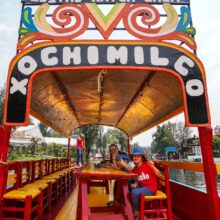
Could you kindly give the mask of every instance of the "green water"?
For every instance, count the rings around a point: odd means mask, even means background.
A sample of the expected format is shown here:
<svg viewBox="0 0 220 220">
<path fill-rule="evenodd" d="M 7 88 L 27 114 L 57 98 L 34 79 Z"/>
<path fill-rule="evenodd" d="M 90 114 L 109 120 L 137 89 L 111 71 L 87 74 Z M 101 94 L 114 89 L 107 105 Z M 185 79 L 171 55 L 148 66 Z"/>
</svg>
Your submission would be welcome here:
<svg viewBox="0 0 220 220">
<path fill-rule="evenodd" d="M 170 174 L 170 179 L 171 179 L 184 184 L 195 188 L 202 191 L 206 192 L 206 186 L 205 182 L 204 173 L 189 171 L 173 169 L 174 168 L 170 168 L 169 170 Z M 217 185 L 219 196 L 220 194 L 220 176 L 217 176 L 216 182 L 217 180 Z"/>
</svg>

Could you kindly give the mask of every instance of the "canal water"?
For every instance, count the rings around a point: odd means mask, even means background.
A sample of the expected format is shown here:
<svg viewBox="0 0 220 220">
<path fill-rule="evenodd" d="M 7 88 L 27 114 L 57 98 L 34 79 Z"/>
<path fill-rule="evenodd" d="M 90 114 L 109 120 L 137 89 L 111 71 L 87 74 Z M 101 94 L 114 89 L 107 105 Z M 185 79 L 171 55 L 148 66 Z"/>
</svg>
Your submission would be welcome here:
<svg viewBox="0 0 220 220">
<path fill-rule="evenodd" d="M 170 175 L 170 179 L 195 188 L 202 191 L 206 192 L 206 186 L 205 182 L 204 173 L 198 172 L 189 171 L 183 170 L 179 170 L 172 168 L 170 168 L 169 171 Z M 216 180 L 217 182 L 217 186 L 219 195 L 220 197 L 220 176 L 217 176 Z"/>
</svg>

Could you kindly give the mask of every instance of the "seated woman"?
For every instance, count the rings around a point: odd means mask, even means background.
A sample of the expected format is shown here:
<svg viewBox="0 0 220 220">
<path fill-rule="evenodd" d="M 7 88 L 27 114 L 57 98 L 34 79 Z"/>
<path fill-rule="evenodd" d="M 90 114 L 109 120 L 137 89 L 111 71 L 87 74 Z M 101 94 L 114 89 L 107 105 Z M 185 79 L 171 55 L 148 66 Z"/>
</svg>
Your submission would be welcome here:
<svg viewBox="0 0 220 220">
<path fill-rule="evenodd" d="M 144 153 L 143 149 L 139 148 L 135 148 L 132 153 L 131 156 L 135 166 L 132 170 L 132 172 L 137 174 L 138 176 L 137 182 L 135 182 L 130 185 L 131 189 L 131 199 L 133 211 L 135 219 L 139 219 L 139 211 L 140 207 L 139 206 L 140 194 L 149 195 L 155 195 L 158 186 L 157 181 L 157 177 L 161 178 L 162 176 L 159 170 L 155 167 L 153 161 L 148 161 L 147 163 Z"/>
<path fill-rule="evenodd" d="M 107 162 L 104 161 L 102 164 L 103 167 L 117 168 L 117 164 L 116 157 L 118 154 L 127 154 L 122 152 L 121 152 L 116 144 L 111 144 L 109 147 L 109 154 L 110 160 Z"/>
</svg>

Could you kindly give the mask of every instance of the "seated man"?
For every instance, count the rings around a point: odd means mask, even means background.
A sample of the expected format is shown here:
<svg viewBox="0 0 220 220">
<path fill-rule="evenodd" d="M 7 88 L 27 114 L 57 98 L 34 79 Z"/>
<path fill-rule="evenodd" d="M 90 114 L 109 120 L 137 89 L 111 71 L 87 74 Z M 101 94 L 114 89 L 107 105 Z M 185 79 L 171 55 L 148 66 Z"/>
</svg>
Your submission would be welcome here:
<svg viewBox="0 0 220 220">
<path fill-rule="evenodd" d="M 125 171 L 130 172 L 131 172 L 132 168 L 132 165 L 130 163 L 130 159 L 129 155 L 125 154 L 117 154 L 115 160 L 116 158 L 116 166 L 112 167 L 112 168 Z M 114 199 L 116 198 L 116 193 L 117 183 L 118 185 L 117 179 L 114 183 L 113 191 Z M 117 201 L 113 200 L 115 201 L 110 201 L 108 202 L 108 206 L 112 206 L 119 205 L 119 201 Z"/>
<path fill-rule="evenodd" d="M 131 160 L 130 162 L 130 157 L 126 154 L 118 154 L 116 157 L 116 162 L 117 168 L 125 171 L 131 171 L 133 169 L 134 165 L 134 164 Z"/>
</svg>

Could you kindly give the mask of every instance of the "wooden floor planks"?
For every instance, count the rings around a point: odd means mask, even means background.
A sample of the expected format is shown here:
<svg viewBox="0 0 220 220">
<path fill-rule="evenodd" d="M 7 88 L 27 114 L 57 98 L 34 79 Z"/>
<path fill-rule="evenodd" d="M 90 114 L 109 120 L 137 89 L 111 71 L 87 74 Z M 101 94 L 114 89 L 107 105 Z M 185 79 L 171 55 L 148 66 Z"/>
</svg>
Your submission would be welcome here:
<svg viewBox="0 0 220 220">
<path fill-rule="evenodd" d="M 77 205 L 77 201 L 78 195 L 79 186 L 78 183 L 75 189 L 70 195 L 66 201 L 62 208 L 58 214 L 55 219 L 58 220 L 76 220 Z M 110 185 L 110 193 L 108 196 L 105 192 L 105 188 L 103 187 L 91 187 L 90 192 L 90 193 L 88 196 L 88 202 L 90 207 L 103 206 L 107 206 L 107 202 L 113 200 L 113 181 Z"/>
<path fill-rule="evenodd" d="M 59 213 L 56 218 L 56 220 L 76 220 L 77 201 L 78 195 L 78 190 L 79 188 L 78 183 L 77 185 L 72 193 L 67 200 Z"/>
</svg>

